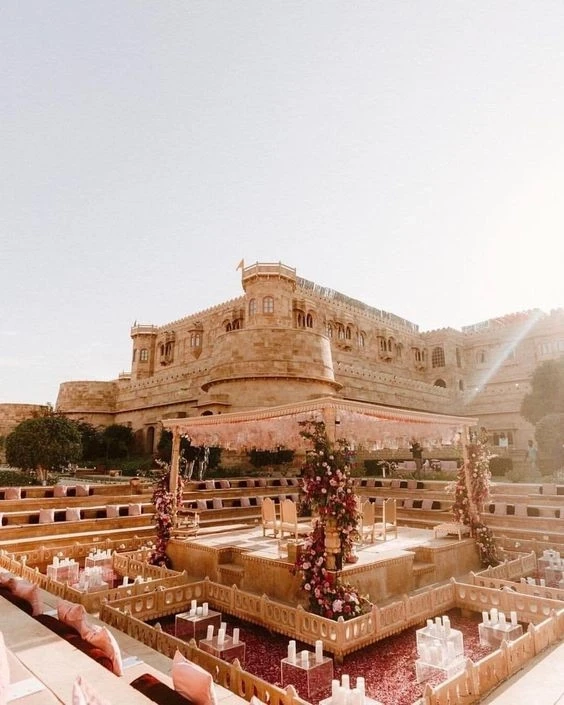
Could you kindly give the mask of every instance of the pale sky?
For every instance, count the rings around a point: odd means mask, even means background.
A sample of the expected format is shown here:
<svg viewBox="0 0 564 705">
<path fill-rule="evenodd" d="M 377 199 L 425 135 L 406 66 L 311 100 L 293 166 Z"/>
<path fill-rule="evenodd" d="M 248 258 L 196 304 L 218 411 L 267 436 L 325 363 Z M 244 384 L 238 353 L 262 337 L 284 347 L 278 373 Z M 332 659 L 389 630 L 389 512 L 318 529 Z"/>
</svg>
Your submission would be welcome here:
<svg viewBox="0 0 564 705">
<path fill-rule="evenodd" d="M 161 325 L 243 294 L 238 262 L 283 262 L 307 279 L 417 323 L 422 330 L 466 325 L 531 307 L 548 311 L 563 305 L 564 5 L 561 1 L 366 0 L 257 1 L 219 0 L 6 0 L 0 4 L 0 402 L 55 403 L 60 382 L 72 380 L 109 380 L 130 369 L 132 322 Z"/>
</svg>

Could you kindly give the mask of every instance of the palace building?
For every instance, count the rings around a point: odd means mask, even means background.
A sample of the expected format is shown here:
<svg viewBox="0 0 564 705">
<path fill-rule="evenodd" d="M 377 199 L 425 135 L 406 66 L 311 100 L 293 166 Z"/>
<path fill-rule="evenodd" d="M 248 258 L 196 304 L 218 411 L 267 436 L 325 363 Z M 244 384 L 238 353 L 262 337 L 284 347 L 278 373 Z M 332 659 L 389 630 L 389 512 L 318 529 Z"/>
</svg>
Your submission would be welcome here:
<svg viewBox="0 0 564 705">
<path fill-rule="evenodd" d="M 529 390 L 532 373 L 542 361 L 564 355 L 564 308 L 547 313 L 537 310 L 512 314 L 455 330 L 449 327 L 425 332 L 415 323 L 299 277 L 295 269 L 280 263 L 257 263 L 242 268 L 242 296 L 160 326 L 135 324 L 131 329 L 132 347 L 131 370 L 110 381 L 66 381 L 60 387 L 56 409 L 69 417 L 104 426 L 113 423 L 130 424 L 144 450 L 153 451 L 160 435 L 162 420 L 238 412 L 329 397 L 418 411 L 476 417 L 489 433 L 491 443 L 515 458 L 521 458 L 534 430 L 519 414 L 522 399 Z"/>
</svg>

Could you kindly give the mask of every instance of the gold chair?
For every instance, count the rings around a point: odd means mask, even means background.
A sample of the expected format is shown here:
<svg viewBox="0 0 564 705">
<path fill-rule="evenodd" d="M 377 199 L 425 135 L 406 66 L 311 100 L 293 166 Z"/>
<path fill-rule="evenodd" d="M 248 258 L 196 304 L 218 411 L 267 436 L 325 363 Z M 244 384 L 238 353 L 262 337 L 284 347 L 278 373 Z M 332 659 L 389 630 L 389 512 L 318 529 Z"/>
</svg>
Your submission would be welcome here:
<svg viewBox="0 0 564 705">
<path fill-rule="evenodd" d="M 273 530 L 275 539 L 278 534 L 278 528 L 276 514 L 276 506 L 272 498 L 264 496 L 261 507 L 261 519 L 263 531 L 263 536 L 266 536 L 266 531 L 269 529 Z"/>
<path fill-rule="evenodd" d="M 311 531 L 311 526 L 308 524 L 298 522 L 297 509 L 296 503 L 291 499 L 286 498 L 280 502 L 280 537 L 284 539 L 284 533 L 294 534 L 295 539 L 297 539 L 299 535 L 309 534 Z"/>
</svg>

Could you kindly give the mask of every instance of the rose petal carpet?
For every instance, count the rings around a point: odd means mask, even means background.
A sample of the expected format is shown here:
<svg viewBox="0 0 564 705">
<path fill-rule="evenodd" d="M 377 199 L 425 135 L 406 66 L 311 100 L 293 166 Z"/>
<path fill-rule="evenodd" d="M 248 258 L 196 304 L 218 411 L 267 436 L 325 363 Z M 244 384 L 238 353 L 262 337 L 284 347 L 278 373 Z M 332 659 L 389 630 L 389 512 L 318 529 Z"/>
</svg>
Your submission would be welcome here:
<svg viewBox="0 0 564 705">
<path fill-rule="evenodd" d="M 365 678 L 366 696 L 385 705 L 413 705 L 422 695 L 426 683 L 417 683 L 415 671 L 416 649 L 416 628 L 412 627 L 345 657 L 343 664 L 334 664 L 334 679 L 340 679 L 343 674 L 348 674 L 353 688 L 359 675 Z M 227 630 L 230 634 L 233 627 L 239 627 L 241 640 L 246 643 L 246 655 L 245 670 L 269 682 L 281 686 L 281 660 L 287 656 L 289 638 L 232 617 L 227 617 Z M 476 662 L 492 651 L 491 646 L 480 646 L 478 631 L 480 616 L 462 616 L 458 610 L 453 610 L 448 613 L 452 628 L 460 630 L 463 635 L 465 656 Z M 163 630 L 174 634 L 174 617 L 158 619 Z M 297 642 L 297 651 L 304 649 L 312 650 L 313 646 Z M 428 682 L 435 684 L 442 680 L 439 674 Z M 318 705 L 319 699 L 309 701 L 314 705 Z M 330 689 L 322 697 L 330 697 Z M 307 701 L 306 693 L 299 693 Z"/>
</svg>

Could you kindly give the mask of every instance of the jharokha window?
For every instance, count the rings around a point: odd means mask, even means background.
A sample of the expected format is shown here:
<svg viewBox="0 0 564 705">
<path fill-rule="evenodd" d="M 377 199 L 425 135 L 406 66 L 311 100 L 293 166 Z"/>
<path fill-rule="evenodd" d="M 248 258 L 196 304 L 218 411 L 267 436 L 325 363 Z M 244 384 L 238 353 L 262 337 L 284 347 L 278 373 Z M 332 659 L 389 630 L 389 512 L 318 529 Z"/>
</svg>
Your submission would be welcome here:
<svg viewBox="0 0 564 705">
<path fill-rule="evenodd" d="M 149 358 L 149 354 L 147 349 L 144 348 L 140 350 L 140 362 L 147 362 Z"/>
<path fill-rule="evenodd" d="M 254 316 L 256 313 L 257 308 L 257 304 L 256 299 L 252 298 L 249 302 L 248 306 L 249 316 Z"/>
<path fill-rule="evenodd" d="M 263 313 L 273 313 L 274 311 L 274 301 L 273 297 L 269 296 L 265 296 L 263 300 Z"/>
<path fill-rule="evenodd" d="M 445 360 L 444 351 L 442 347 L 435 347 L 432 352 L 431 362 L 433 368 L 444 367 L 445 365 Z"/>
</svg>

